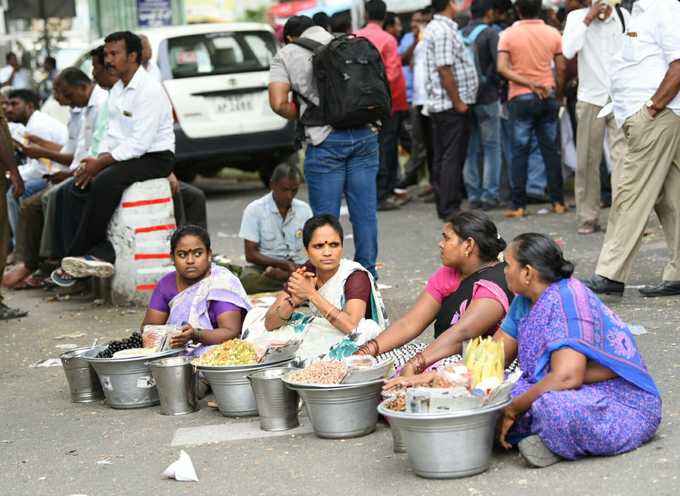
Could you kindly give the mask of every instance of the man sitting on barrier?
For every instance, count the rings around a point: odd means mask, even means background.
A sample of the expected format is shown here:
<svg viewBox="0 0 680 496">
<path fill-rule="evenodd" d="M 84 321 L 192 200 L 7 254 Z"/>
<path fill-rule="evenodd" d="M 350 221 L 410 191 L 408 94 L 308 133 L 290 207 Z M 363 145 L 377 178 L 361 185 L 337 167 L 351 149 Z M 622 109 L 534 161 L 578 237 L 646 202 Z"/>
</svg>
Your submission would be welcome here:
<svg viewBox="0 0 680 496">
<path fill-rule="evenodd" d="M 60 103 L 66 103 L 73 109 L 69 123 L 69 141 L 63 148 L 45 140 L 40 140 L 42 145 L 31 144 L 24 146 L 24 153 L 29 157 L 38 159 L 45 158 L 71 167 L 67 170 L 57 171 L 45 177 L 50 184 L 45 190 L 30 197 L 22 202 L 17 229 L 17 240 L 15 252 L 17 263 L 14 269 L 3 276 L 3 285 L 14 288 L 37 287 L 42 285 L 42 277 L 31 277 L 31 273 L 38 268 L 42 247 L 47 251 L 53 251 L 53 240 L 57 226 L 55 220 L 57 212 L 56 190 L 67 185 L 81 159 L 87 157 L 91 149 L 97 149 L 98 143 L 94 138 L 97 121 L 107 101 L 108 94 L 79 69 L 74 67 L 70 67 L 63 70 L 55 80 L 53 90 Z"/>
<path fill-rule="evenodd" d="M 75 172 L 76 180 L 65 193 L 64 209 L 68 211 L 77 210 L 79 203 L 84 203 L 77 230 L 61 266 L 62 270 L 74 278 L 93 277 L 110 277 L 114 272 L 115 250 L 107 238 L 107 228 L 125 190 L 135 182 L 168 177 L 175 165 L 174 153 L 175 145 L 171 104 L 160 83 L 155 80 L 140 66 L 141 54 L 141 41 L 138 36 L 128 31 L 112 33 L 105 40 L 105 61 L 107 70 L 118 76 L 119 80 L 112 88 L 109 101 L 109 119 L 107 132 L 98 155 L 84 158 Z"/>
</svg>

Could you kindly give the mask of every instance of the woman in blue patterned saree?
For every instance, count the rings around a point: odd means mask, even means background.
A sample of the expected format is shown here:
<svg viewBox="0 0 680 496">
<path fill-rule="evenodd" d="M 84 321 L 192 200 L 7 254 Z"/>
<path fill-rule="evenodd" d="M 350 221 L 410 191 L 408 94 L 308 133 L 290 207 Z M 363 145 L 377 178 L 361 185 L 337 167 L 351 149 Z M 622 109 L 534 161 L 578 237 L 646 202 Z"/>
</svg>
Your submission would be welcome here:
<svg viewBox="0 0 680 496">
<path fill-rule="evenodd" d="M 655 384 L 648 372 L 629 328 L 583 284 L 571 276 L 574 268 L 553 240 L 543 235 L 528 233 L 516 237 L 506 250 L 506 277 L 509 289 L 517 294 L 495 338 L 504 341 L 507 363 L 517 356 L 523 373 L 512 394 L 512 403 L 504 410 L 499 438 L 501 444 L 507 448 L 517 444 L 524 458 L 533 466 L 546 466 L 563 459 L 573 460 L 586 456 L 619 454 L 635 449 L 647 441 L 655 434 L 661 419 L 661 399 Z"/>
</svg>

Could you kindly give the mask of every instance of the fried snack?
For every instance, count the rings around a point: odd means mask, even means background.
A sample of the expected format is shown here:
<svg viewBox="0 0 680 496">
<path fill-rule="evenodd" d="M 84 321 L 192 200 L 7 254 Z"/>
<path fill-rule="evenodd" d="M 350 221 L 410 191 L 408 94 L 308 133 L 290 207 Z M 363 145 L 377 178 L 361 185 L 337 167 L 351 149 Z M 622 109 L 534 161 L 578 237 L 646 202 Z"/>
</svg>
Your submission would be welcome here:
<svg viewBox="0 0 680 496">
<path fill-rule="evenodd" d="M 251 343 L 238 339 L 233 339 L 216 346 L 193 361 L 193 365 L 212 366 L 229 366 L 252 365 L 257 363 L 257 355 L 255 347 Z"/>
</svg>

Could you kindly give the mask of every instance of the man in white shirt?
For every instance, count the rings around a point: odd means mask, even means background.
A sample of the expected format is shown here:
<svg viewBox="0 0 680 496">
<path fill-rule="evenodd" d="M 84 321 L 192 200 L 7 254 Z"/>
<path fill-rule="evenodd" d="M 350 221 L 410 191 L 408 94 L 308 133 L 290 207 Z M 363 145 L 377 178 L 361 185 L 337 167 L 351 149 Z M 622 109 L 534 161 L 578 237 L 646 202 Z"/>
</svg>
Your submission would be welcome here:
<svg viewBox="0 0 680 496">
<path fill-rule="evenodd" d="M 9 86 L 15 89 L 32 89 L 33 82 L 31 76 L 30 71 L 20 65 L 16 53 L 11 52 L 6 55 L 7 65 L 0 70 L 0 86 Z"/>
<path fill-rule="evenodd" d="M 263 292 L 280 291 L 289 277 L 296 269 L 308 260 L 302 241 L 302 232 L 304 225 L 313 215 L 310 206 L 303 201 L 295 199 L 303 176 L 296 167 L 286 164 L 280 164 L 274 169 L 270 182 L 271 192 L 261 198 L 250 203 L 243 212 L 239 236 L 244 242 L 245 259 L 250 265 L 244 268 L 237 266 L 229 266 L 230 270 L 238 275 L 247 293 L 251 294 Z"/>
<path fill-rule="evenodd" d="M 98 115 L 108 98 L 108 93 L 93 82 L 80 69 L 70 67 L 63 70 L 55 80 L 55 98 L 79 112 L 73 113 L 68 125 L 69 139 L 66 145 L 60 149 L 56 149 L 48 143 L 43 143 L 44 146 L 28 145 L 24 147 L 24 152 L 27 156 L 38 159 L 45 158 L 70 166 L 68 170 L 59 171 L 46 177 L 51 186 L 22 202 L 17 230 L 17 244 L 15 252 L 17 263 L 12 271 L 3 276 L 3 286 L 13 287 L 26 279 L 39 265 L 41 242 L 42 238 L 52 238 L 54 226 L 56 188 L 64 187 L 82 159 L 88 156 Z M 46 208 L 43 217 L 43 203 Z M 50 218 L 49 222 L 43 221 Z"/>
<path fill-rule="evenodd" d="M 152 78 L 140 64 L 142 47 L 140 38 L 132 32 L 126 31 L 111 34 L 105 38 L 105 63 L 108 70 L 119 77 L 119 81 L 111 88 L 107 132 L 98 155 L 84 158 L 74 173 L 76 178 L 65 197 L 85 196 L 85 208 L 75 236 L 62 263 L 62 270 L 74 278 L 94 276 L 109 277 L 113 274 L 114 250 L 107 238 L 108 224 L 119 203 L 124 190 L 134 183 L 167 176 L 172 172 L 175 162 L 174 156 L 175 144 L 171 104 L 160 83 Z M 75 199 L 76 203 L 83 200 Z"/>
<path fill-rule="evenodd" d="M 629 13 L 620 8 L 621 18 L 608 3 L 594 1 L 590 7 L 575 10 L 569 13 L 563 34 L 563 53 L 566 58 L 572 59 L 578 55 L 578 76 L 579 82 L 576 107 L 577 123 L 577 162 L 575 178 L 575 191 L 578 221 L 579 221 L 578 234 L 588 235 L 600 230 L 599 220 L 600 212 L 600 166 L 606 129 L 610 155 L 613 169 L 619 166 L 625 152 L 625 139 L 622 131 L 618 128 L 612 115 L 598 119 L 598 114 L 609 100 L 609 77 L 608 73 L 610 62 L 615 53 L 620 50 L 624 40 L 624 24 L 629 24 Z"/>
<path fill-rule="evenodd" d="M 626 136 L 627 152 L 621 166 L 613 171 L 614 196 L 605 239 L 594 275 L 587 284 L 595 293 L 622 295 L 625 282 L 630 274 L 634 257 L 640 245 L 647 220 L 653 209 L 659 217 L 671 254 L 660 284 L 640 289 L 642 296 L 667 296 L 680 294 L 680 32 L 677 25 L 680 18 L 680 3 L 676 0 L 640 0 L 634 4 L 622 48 L 612 59 L 610 75 L 614 117 Z"/>
<path fill-rule="evenodd" d="M 67 128 L 62 123 L 38 110 L 39 104 L 39 96 L 33 90 L 20 89 L 11 91 L 8 96 L 9 103 L 7 116 L 10 121 L 25 125 L 24 142 L 26 135 L 34 135 L 62 146 L 67 141 L 68 135 Z M 19 216 L 20 200 L 28 198 L 46 188 L 48 183 L 45 177 L 64 169 L 65 167 L 55 162 L 45 159 L 28 158 L 19 168 L 25 187 L 24 194 L 20 198 L 15 197 L 14 191 L 11 187 L 6 194 L 11 229 L 15 237 Z"/>
</svg>

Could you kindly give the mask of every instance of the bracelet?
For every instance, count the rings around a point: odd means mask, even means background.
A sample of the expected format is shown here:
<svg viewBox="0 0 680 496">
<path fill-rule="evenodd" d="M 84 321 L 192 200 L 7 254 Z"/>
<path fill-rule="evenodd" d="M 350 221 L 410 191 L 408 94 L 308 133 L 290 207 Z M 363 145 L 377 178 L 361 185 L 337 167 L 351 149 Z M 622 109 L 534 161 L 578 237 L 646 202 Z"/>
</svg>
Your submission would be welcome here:
<svg viewBox="0 0 680 496">
<path fill-rule="evenodd" d="M 424 356 L 422 352 L 418 352 L 406 363 L 413 366 L 415 374 L 420 374 L 426 369 L 427 365 Z"/>
<path fill-rule="evenodd" d="M 331 306 L 327 312 L 325 313 L 324 317 L 325 319 L 330 321 L 330 314 L 334 311 L 338 309 L 334 306 Z"/>
<path fill-rule="evenodd" d="M 375 357 L 379 355 L 380 353 L 379 343 L 374 339 L 370 339 L 366 344 L 368 350 L 371 355 Z"/>
<path fill-rule="evenodd" d="M 370 355 L 376 357 L 379 353 L 379 344 L 375 339 L 371 339 L 364 344 L 359 347 L 356 354 L 363 354 Z"/>
<path fill-rule="evenodd" d="M 335 309 L 335 313 L 331 316 L 330 323 L 334 323 L 337 319 L 342 311 L 336 308 Z"/>
<path fill-rule="evenodd" d="M 199 328 L 195 329 L 194 328 L 193 336 L 197 342 L 199 342 L 201 341 L 200 336 L 201 329 L 197 329 Z"/>
</svg>

